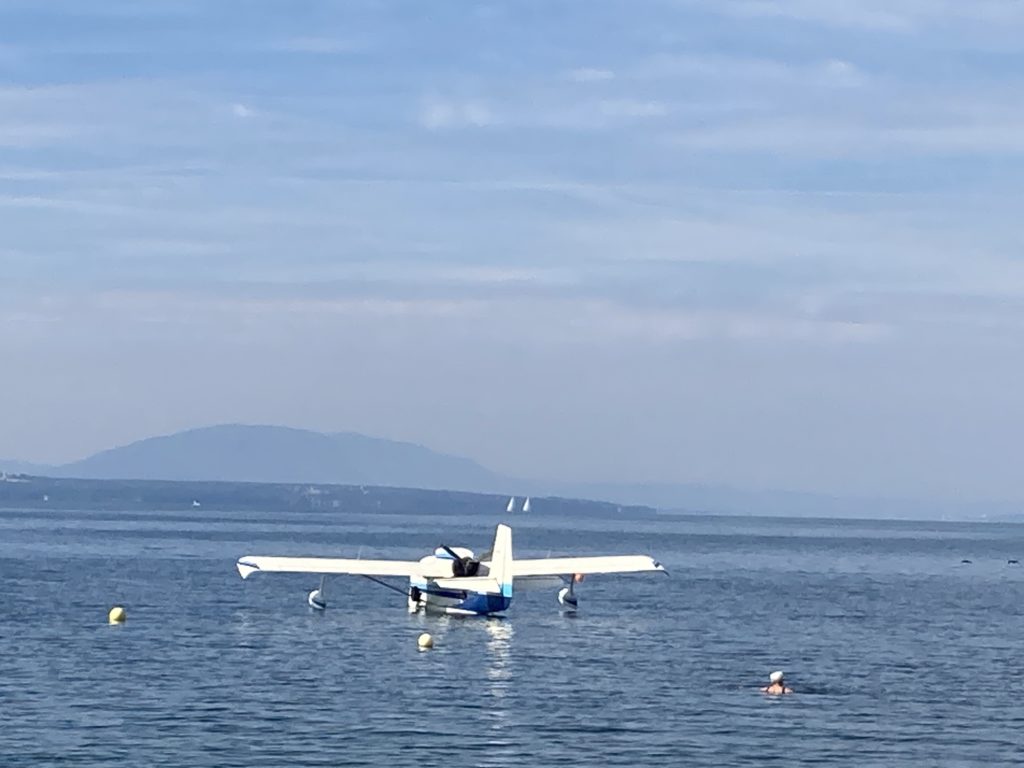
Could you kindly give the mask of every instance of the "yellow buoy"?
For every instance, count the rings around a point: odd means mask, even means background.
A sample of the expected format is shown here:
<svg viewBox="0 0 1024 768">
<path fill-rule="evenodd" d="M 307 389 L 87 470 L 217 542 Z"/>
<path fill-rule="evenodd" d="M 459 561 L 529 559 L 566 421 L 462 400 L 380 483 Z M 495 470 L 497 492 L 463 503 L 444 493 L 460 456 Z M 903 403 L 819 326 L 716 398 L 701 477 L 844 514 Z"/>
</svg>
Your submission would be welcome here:
<svg viewBox="0 0 1024 768">
<path fill-rule="evenodd" d="M 121 606 L 115 606 L 109 610 L 108 618 L 110 624 L 118 624 L 123 623 L 126 619 L 126 610 Z"/>
<path fill-rule="evenodd" d="M 419 649 L 428 649 L 433 647 L 433 640 L 432 636 L 428 633 L 423 633 L 418 636 L 417 642 Z"/>
</svg>

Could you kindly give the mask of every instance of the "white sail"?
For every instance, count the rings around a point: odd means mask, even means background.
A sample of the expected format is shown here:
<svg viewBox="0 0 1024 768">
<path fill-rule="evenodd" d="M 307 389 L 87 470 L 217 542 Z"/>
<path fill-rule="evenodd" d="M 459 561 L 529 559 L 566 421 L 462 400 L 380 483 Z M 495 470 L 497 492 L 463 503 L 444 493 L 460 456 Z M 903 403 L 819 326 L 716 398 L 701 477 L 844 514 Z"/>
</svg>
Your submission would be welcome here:
<svg viewBox="0 0 1024 768">
<path fill-rule="evenodd" d="M 524 512 L 529 512 L 530 510 L 530 499 L 531 498 L 527 497 L 523 505 L 522 510 Z"/>
<path fill-rule="evenodd" d="M 514 508 L 515 497 L 511 497 L 506 508 L 506 513 L 512 513 Z"/>
</svg>

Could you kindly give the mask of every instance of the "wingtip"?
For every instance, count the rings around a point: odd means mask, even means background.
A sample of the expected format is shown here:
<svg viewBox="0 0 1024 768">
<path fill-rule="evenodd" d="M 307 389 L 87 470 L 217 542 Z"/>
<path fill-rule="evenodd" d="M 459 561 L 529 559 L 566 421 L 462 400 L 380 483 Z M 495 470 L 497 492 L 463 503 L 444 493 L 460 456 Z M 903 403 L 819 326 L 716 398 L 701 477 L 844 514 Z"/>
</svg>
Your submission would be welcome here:
<svg viewBox="0 0 1024 768">
<path fill-rule="evenodd" d="M 258 565 L 247 561 L 248 556 L 241 558 L 236 562 L 236 567 L 240 576 L 243 580 L 247 579 L 253 572 L 260 570 Z"/>
</svg>

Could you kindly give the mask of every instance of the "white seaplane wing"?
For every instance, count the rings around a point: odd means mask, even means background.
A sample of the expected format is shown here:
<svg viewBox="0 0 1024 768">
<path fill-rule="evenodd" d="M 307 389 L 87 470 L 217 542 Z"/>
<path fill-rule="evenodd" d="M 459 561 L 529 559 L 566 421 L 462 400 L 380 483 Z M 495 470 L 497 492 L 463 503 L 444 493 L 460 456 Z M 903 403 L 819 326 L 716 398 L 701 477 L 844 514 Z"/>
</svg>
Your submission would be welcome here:
<svg viewBox="0 0 1024 768">
<path fill-rule="evenodd" d="M 329 558 L 261 556 L 246 555 L 238 559 L 236 566 L 241 577 L 245 579 L 256 572 L 277 572 L 304 573 L 322 575 L 349 575 L 383 577 L 433 578 L 444 578 L 453 576 L 451 563 L 443 561 L 424 562 L 416 561 L 349 559 Z"/>
<path fill-rule="evenodd" d="M 528 579 L 532 577 L 645 572 L 654 571 L 666 571 L 661 564 L 649 556 L 627 555 L 623 556 L 602 556 L 566 557 L 535 559 L 513 559 L 512 564 L 512 577 Z"/>
</svg>

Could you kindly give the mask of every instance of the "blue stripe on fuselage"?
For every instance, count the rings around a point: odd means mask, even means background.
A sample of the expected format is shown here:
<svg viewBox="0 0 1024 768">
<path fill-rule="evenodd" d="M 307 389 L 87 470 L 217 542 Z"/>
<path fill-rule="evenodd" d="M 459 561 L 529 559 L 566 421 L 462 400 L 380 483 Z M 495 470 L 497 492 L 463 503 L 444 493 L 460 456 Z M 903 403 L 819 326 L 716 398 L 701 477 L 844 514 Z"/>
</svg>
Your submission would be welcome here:
<svg viewBox="0 0 1024 768">
<path fill-rule="evenodd" d="M 475 593 L 468 596 L 457 608 L 476 613 L 484 614 L 501 612 L 507 610 L 511 602 L 511 597 L 499 594 Z"/>
</svg>

